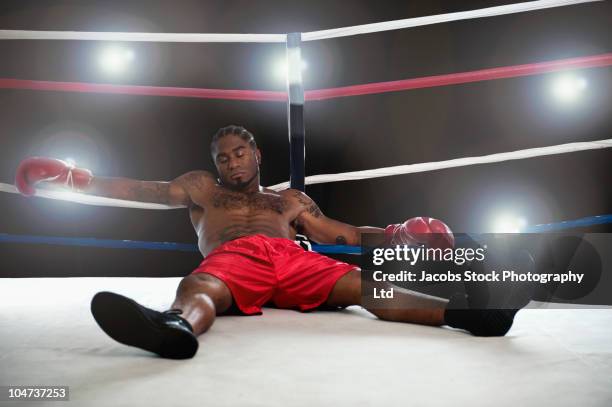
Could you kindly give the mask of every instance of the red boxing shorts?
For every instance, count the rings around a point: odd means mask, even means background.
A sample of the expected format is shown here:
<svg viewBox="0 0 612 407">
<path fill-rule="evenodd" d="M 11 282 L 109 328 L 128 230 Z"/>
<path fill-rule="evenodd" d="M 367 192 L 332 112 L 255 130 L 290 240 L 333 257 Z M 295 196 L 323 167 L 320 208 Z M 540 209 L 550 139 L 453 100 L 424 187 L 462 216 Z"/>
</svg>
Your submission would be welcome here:
<svg viewBox="0 0 612 407">
<path fill-rule="evenodd" d="M 342 276 L 359 267 L 335 260 L 315 252 L 306 251 L 292 240 L 281 238 L 273 238 L 257 234 L 229 241 L 219 246 L 208 255 L 193 273 L 208 273 L 223 281 L 231 291 L 235 303 L 242 312 L 249 315 L 261 313 L 261 307 L 270 301 L 280 308 L 297 308 L 304 311 L 318 307 L 326 301 L 335 284 Z"/>
</svg>

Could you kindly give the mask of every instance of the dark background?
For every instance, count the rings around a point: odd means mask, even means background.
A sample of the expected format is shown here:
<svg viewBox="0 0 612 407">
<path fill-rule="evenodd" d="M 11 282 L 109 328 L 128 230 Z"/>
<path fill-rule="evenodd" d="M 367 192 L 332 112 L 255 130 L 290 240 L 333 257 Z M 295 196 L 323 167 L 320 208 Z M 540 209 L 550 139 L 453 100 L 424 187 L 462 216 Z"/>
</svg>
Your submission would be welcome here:
<svg viewBox="0 0 612 407">
<path fill-rule="evenodd" d="M 606 139 L 612 136 L 612 84 L 611 67 L 575 71 L 589 83 L 577 103 L 563 105 L 550 94 L 555 74 L 551 74 L 306 103 L 306 175 L 351 171 L 480 155 L 573 142 Z M 181 98 L 65 93 L 2 89 L 0 93 L 0 182 L 11 183 L 19 161 L 32 154 L 74 159 L 97 174 L 167 181 L 191 169 L 213 169 L 207 148 L 215 129 L 231 123 L 243 125 L 254 133 L 263 154 L 262 182 L 265 186 L 288 180 L 288 145 L 285 103 L 208 100 Z M 361 181 L 331 183 L 306 188 L 328 216 L 353 224 L 382 226 L 418 215 L 441 218 L 459 232 L 487 232 L 500 212 L 525 217 L 529 223 L 546 223 L 612 212 L 612 152 L 608 149 Z M 303 72 L 306 90 L 402 79 L 606 53 L 612 51 L 612 7 L 608 1 L 482 19 L 462 21 L 302 44 L 302 54 L 309 67 Z M 482 8 L 516 1 L 176 1 L 36 1 L 0 1 L 0 29 L 88 31 L 263 33 L 302 32 Z M 272 62 L 285 54 L 283 44 L 196 44 L 124 43 L 136 56 L 124 75 L 110 76 L 101 71 L 96 58 L 108 43 L 83 41 L 1 41 L 0 46 L 0 78 L 234 89 L 284 90 L 284 83 L 272 76 Z M 195 235 L 184 210 L 158 211 L 96 207 L 2 193 L 0 197 L 0 233 L 195 243 Z M 194 253 L 1 243 L 0 248 L 0 277 L 39 276 L 179 276 L 188 274 L 202 258 Z M 611 231 L 607 225 L 589 231 Z"/>
</svg>

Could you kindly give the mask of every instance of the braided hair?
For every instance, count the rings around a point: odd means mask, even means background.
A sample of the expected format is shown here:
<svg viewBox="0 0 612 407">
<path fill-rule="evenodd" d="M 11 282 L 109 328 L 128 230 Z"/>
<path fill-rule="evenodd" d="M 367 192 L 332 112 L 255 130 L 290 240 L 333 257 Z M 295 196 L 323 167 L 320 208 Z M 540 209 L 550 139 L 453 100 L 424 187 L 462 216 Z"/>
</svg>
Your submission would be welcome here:
<svg viewBox="0 0 612 407">
<path fill-rule="evenodd" d="M 216 145 L 219 139 L 226 136 L 230 135 L 234 135 L 239 137 L 250 144 L 251 148 L 256 149 L 257 147 L 253 134 L 248 131 L 244 127 L 235 125 L 229 125 L 219 129 L 213 136 L 211 142 L 210 147 L 211 155 L 216 148 Z"/>
</svg>

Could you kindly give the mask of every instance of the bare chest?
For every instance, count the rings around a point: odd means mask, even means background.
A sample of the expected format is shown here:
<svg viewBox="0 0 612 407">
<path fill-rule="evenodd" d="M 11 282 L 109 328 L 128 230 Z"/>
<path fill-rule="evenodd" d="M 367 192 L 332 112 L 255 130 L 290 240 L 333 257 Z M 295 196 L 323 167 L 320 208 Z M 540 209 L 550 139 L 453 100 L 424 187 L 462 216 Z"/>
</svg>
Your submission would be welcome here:
<svg viewBox="0 0 612 407">
<path fill-rule="evenodd" d="M 224 190 L 220 190 L 213 193 L 211 202 L 212 207 L 218 210 L 233 211 L 258 212 L 273 212 L 281 215 L 287 212 L 289 208 L 287 201 L 278 195 L 270 193 L 258 193 L 248 194 L 240 193 Z"/>
</svg>

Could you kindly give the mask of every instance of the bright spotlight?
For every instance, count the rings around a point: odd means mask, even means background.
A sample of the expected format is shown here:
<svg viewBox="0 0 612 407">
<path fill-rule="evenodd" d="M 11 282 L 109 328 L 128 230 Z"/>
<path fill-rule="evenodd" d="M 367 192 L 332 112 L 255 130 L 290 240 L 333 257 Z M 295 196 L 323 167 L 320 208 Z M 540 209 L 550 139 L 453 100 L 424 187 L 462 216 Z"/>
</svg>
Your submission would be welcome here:
<svg viewBox="0 0 612 407">
<path fill-rule="evenodd" d="M 581 95 L 588 85 L 585 79 L 574 75 L 566 74 L 565 75 L 559 76 L 553 83 L 552 91 L 554 96 L 561 102 L 571 102 L 577 100 Z"/>
<path fill-rule="evenodd" d="M 287 58 L 284 56 L 278 59 L 275 63 L 274 68 L 274 75 L 277 80 L 284 82 L 287 80 L 288 72 Z M 301 60 L 301 68 L 302 72 L 307 69 L 307 63 L 303 60 Z"/>
<path fill-rule="evenodd" d="M 504 214 L 506 215 L 501 215 L 496 218 L 493 223 L 493 233 L 520 233 L 527 225 L 527 221 L 523 218 L 508 214 Z"/>
<path fill-rule="evenodd" d="M 110 47 L 105 49 L 104 49 L 100 55 L 99 60 L 100 65 L 103 70 L 109 73 L 116 74 L 125 71 L 134 58 L 134 54 L 132 50 L 120 47 Z"/>
</svg>

